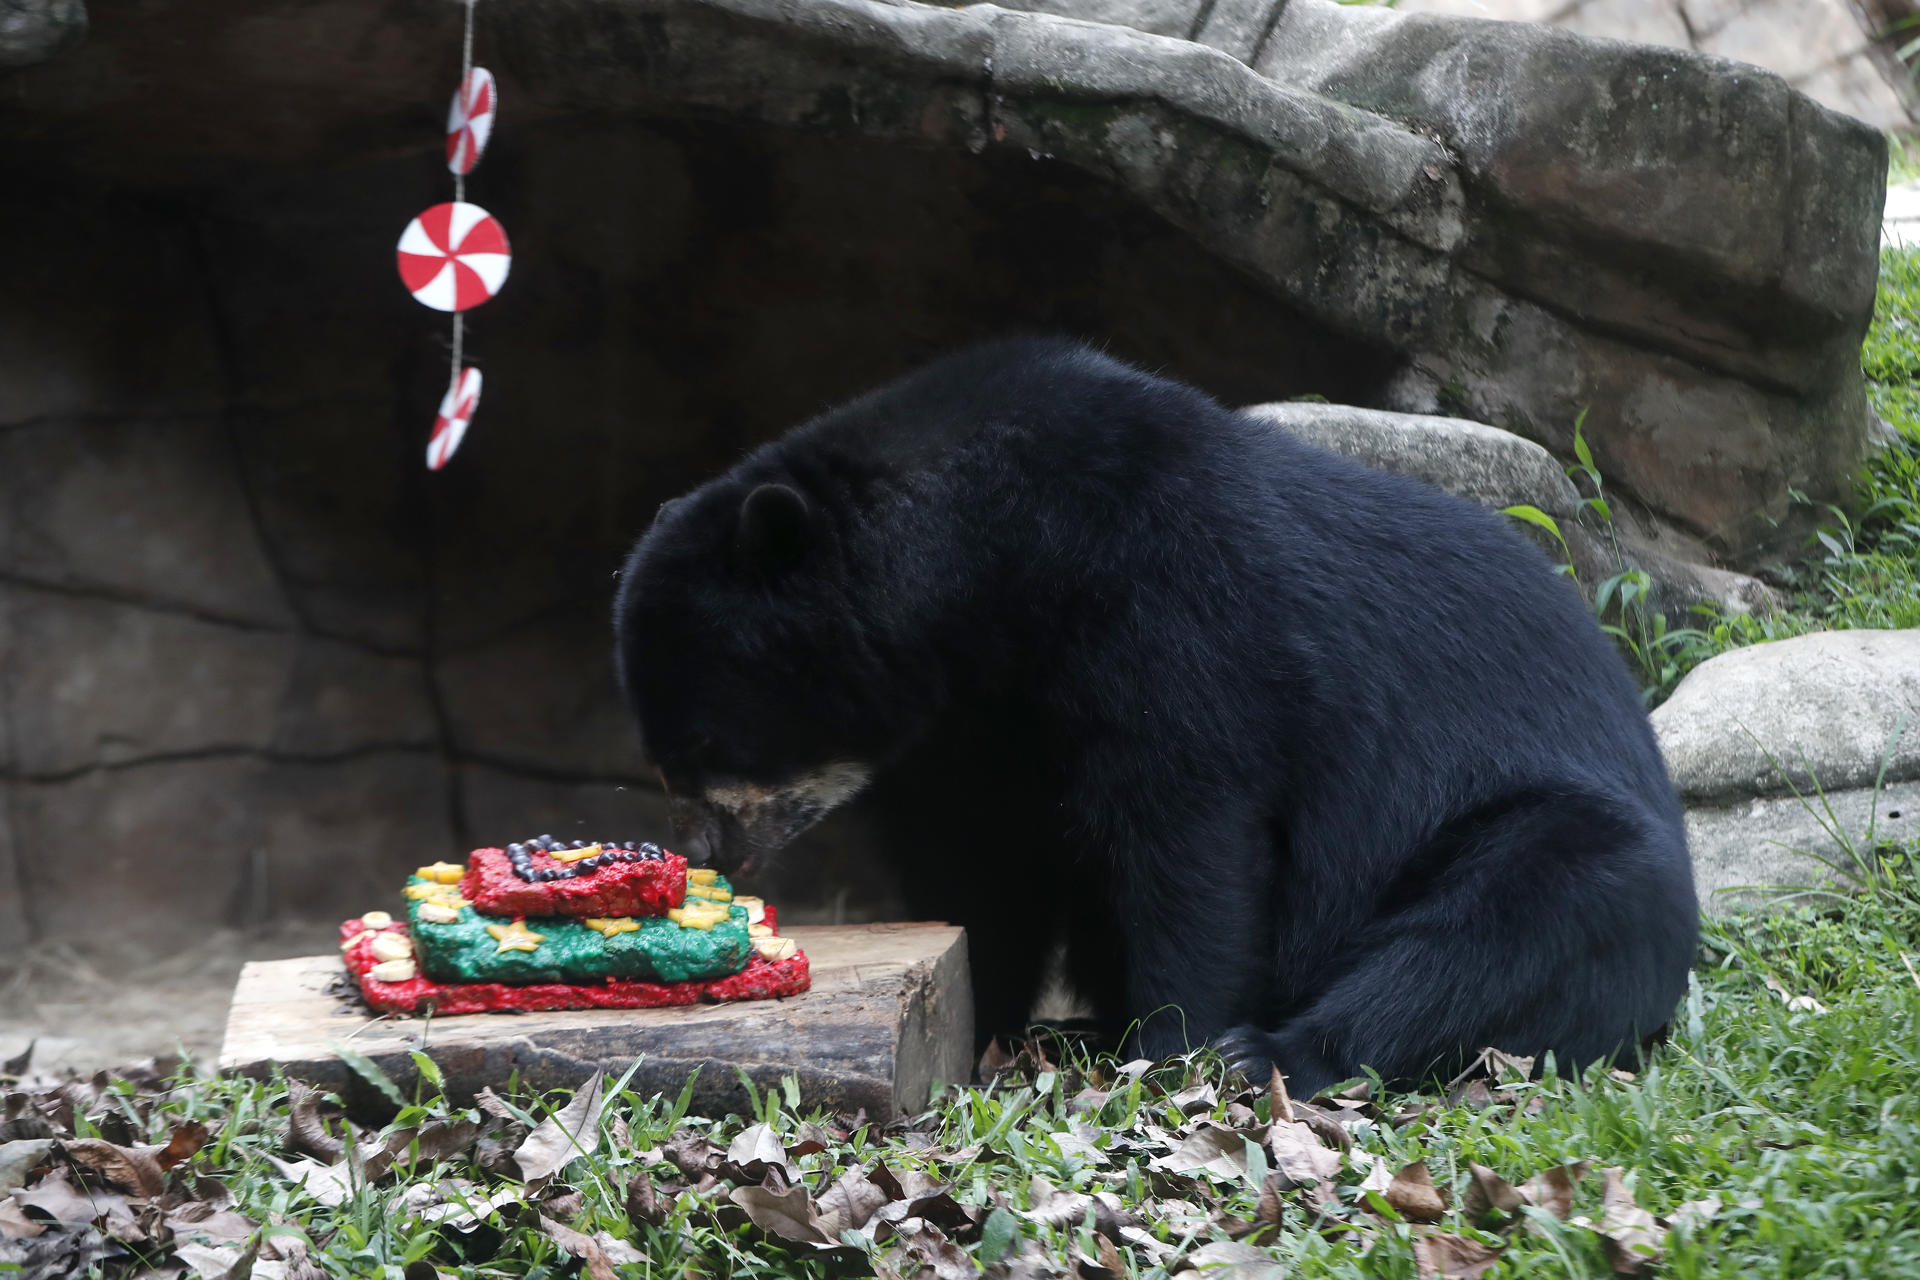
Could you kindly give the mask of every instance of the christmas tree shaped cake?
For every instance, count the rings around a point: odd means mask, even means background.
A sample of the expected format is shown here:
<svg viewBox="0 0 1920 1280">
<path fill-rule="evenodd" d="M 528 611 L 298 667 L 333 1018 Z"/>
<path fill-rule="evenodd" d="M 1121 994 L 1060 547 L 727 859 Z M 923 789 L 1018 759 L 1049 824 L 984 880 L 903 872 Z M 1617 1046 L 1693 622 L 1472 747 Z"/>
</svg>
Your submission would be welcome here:
<svg viewBox="0 0 1920 1280">
<path fill-rule="evenodd" d="M 370 1005 L 382 1011 L 456 1013 L 510 1009 L 635 1008 L 790 995 L 809 988 L 808 962 L 791 939 L 779 937 L 774 909 L 758 899 L 734 895 L 727 880 L 653 844 L 562 842 L 545 835 L 529 842 L 473 850 L 465 866 L 442 862 L 418 868 L 404 887 L 405 920 L 377 910 L 341 925 L 344 959 Z"/>
</svg>

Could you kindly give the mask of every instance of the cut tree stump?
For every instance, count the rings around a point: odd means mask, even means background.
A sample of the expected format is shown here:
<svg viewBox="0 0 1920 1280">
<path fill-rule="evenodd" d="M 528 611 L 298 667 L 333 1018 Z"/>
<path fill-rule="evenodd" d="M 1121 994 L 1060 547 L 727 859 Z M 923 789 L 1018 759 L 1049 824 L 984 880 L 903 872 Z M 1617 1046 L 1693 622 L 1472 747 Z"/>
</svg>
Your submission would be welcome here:
<svg viewBox="0 0 1920 1280">
<path fill-rule="evenodd" d="M 601 1070 L 616 1078 L 640 1059 L 630 1085 L 638 1093 L 675 1096 L 698 1067 L 690 1108 L 697 1114 L 749 1113 L 748 1097 L 735 1068 L 743 1069 L 759 1090 L 777 1086 L 783 1076 L 796 1075 L 804 1104 L 848 1112 L 863 1108 L 875 1122 L 923 1110 L 936 1083 L 968 1082 L 972 1074 L 972 1004 L 964 930 L 936 923 L 787 928 L 809 958 L 813 989 L 790 998 L 665 1009 L 384 1018 L 361 1005 L 337 954 L 246 964 L 236 988 L 220 1060 L 220 1070 L 264 1078 L 277 1065 L 289 1076 L 338 1091 L 352 1110 L 373 1113 L 392 1107 L 341 1060 L 334 1046 L 345 1046 L 373 1060 L 410 1096 L 418 1073 L 409 1051 L 424 1050 L 442 1070 L 449 1095 L 464 1103 L 484 1086 L 502 1089 L 516 1072 L 522 1088 L 572 1087 Z"/>
</svg>

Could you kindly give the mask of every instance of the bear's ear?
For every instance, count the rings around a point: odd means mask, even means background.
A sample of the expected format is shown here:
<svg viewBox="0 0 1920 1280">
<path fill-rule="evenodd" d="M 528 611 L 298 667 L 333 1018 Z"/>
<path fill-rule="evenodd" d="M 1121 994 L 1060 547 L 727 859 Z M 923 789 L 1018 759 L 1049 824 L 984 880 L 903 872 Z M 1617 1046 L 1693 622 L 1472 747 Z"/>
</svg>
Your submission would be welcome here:
<svg viewBox="0 0 1920 1280">
<path fill-rule="evenodd" d="M 803 558 L 812 540 L 811 514 L 803 496 L 792 487 L 769 482 L 755 487 L 743 501 L 734 546 L 735 563 L 740 567 L 762 573 L 773 574 L 789 569 Z"/>
</svg>

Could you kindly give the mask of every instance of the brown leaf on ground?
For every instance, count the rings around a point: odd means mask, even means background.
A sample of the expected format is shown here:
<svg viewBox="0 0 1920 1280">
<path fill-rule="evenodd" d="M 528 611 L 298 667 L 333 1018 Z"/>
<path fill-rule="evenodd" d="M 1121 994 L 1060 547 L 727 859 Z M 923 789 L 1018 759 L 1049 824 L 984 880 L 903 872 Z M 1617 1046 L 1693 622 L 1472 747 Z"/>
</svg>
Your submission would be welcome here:
<svg viewBox="0 0 1920 1280">
<path fill-rule="evenodd" d="M 1291 1123 L 1281 1122 L 1270 1125 L 1266 1135 L 1266 1145 L 1275 1171 L 1282 1175 L 1288 1188 L 1314 1185 L 1336 1178 L 1343 1166 L 1340 1152 L 1325 1145 L 1314 1130 L 1303 1122 L 1297 1120 Z M 1306 1104 L 1295 1104 L 1296 1116 Z"/>
<path fill-rule="evenodd" d="M 1102 1234 L 1094 1237 L 1096 1250 L 1093 1257 L 1077 1251 L 1074 1259 L 1076 1275 L 1080 1280 L 1123 1280 L 1127 1275 L 1126 1264 L 1112 1240 Z"/>
<path fill-rule="evenodd" d="M 1477 1223 L 1493 1214 L 1510 1215 L 1518 1213 L 1527 1200 L 1523 1193 L 1487 1166 L 1470 1163 L 1470 1181 L 1463 1198 L 1462 1208 L 1469 1220 Z"/>
<path fill-rule="evenodd" d="M 728 1198 L 762 1234 L 791 1247 L 797 1247 L 807 1256 L 852 1264 L 866 1257 L 864 1250 L 842 1244 L 819 1217 L 804 1186 L 791 1186 L 783 1189 L 767 1186 L 735 1187 Z"/>
<path fill-rule="evenodd" d="M 1032 1177 L 1029 1185 L 1028 1208 L 1018 1213 L 1036 1224 L 1058 1227 L 1075 1226 L 1083 1220 L 1093 1198 L 1087 1194 L 1063 1190 L 1055 1187 L 1045 1178 L 1037 1174 Z"/>
<path fill-rule="evenodd" d="M 553 1193 L 554 1189 L 549 1187 L 549 1194 L 545 1195 L 541 1203 L 541 1211 L 556 1220 L 567 1221 L 576 1217 L 584 1210 L 584 1198 L 581 1193 L 570 1188 L 559 1189 L 557 1194 Z"/>
<path fill-rule="evenodd" d="M 591 1280 L 619 1280 L 613 1264 L 600 1244 L 590 1236 L 572 1229 L 542 1214 L 536 1214 L 537 1228 L 571 1256 L 581 1261 Z"/>
<path fill-rule="evenodd" d="M 698 1179 L 711 1173 L 724 1155 L 724 1151 L 704 1135 L 690 1129 L 683 1128 L 675 1132 L 662 1149 L 665 1160 L 687 1178 Z"/>
<path fill-rule="evenodd" d="M 326 1207 L 338 1207 L 351 1195 L 352 1173 L 346 1164 L 324 1165 L 309 1159 L 286 1161 L 268 1154 L 268 1158 L 284 1178 L 302 1188 L 307 1195 Z"/>
<path fill-rule="evenodd" d="M 1603 1170 L 1603 1218 L 1596 1229 L 1602 1238 L 1610 1263 L 1618 1275 L 1637 1275 L 1661 1259 L 1663 1235 L 1651 1213 L 1637 1205 L 1631 1189 L 1625 1184 L 1625 1169 L 1614 1167 Z"/>
<path fill-rule="evenodd" d="M 28 1217 L 17 1202 L 10 1197 L 0 1199 L 0 1241 L 26 1239 L 38 1236 L 46 1230 L 45 1224 Z"/>
<path fill-rule="evenodd" d="M 1545 1210 L 1560 1220 L 1566 1220 L 1571 1212 L 1574 1190 L 1590 1169 L 1590 1162 L 1581 1161 L 1572 1165 L 1552 1168 L 1538 1173 L 1519 1189 L 1528 1203 Z"/>
<path fill-rule="evenodd" d="M 480 1136 L 480 1126 L 475 1122 L 461 1116 L 448 1119 L 433 1119 L 418 1127 L 403 1129 L 388 1137 L 381 1145 L 391 1161 L 403 1158 L 425 1162 L 452 1160 L 465 1156 L 472 1150 Z"/>
<path fill-rule="evenodd" d="M 10 1141 L 0 1145 L 0 1197 L 16 1188 L 26 1184 L 34 1170 L 47 1160 L 53 1151 L 54 1140 L 49 1138 Z"/>
<path fill-rule="evenodd" d="M 490 1086 L 484 1086 L 475 1097 L 475 1106 L 485 1114 L 498 1119 L 517 1122 L 518 1118 L 511 1109 L 491 1090 Z"/>
<path fill-rule="evenodd" d="M 1186 1260 L 1190 1269 L 1176 1273 L 1176 1280 L 1185 1276 L 1190 1280 L 1280 1280 L 1285 1274 L 1285 1266 L 1265 1250 L 1240 1242 L 1215 1242 L 1203 1246 L 1188 1254 Z"/>
<path fill-rule="evenodd" d="M 1501 1250 L 1458 1235 L 1434 1232 L 1416 1235 L 1412 1243 L 1412 1250 L 1419 1280 L 1477 1280 L 1499 1260 Z"/>
<path fill-rule="evenodd" d="M 1312 1102 L 1294 1104 L 1293 1111 L 1297 1121 L 1307 1126 L 1324 1144 L 1345 1151 L 1353 1148 L 1353 1137 L 1347 1127 L 1341 1123 L 1334 1113 Z"/>
<path fill-rule="evenodd" d="M 1062 1274 L 1048 1253 L 1037 1241 L 1024 1238 L 1017 1254 L 989 1267 L 986 1273 L 990 1280 L 1049 1280 Z"/>
<path fill-rule="evenodd" d="M 1433 1184 L 1426 1164 L 1423 1160 L 1410 1163 L 1394 1175 L 1383 1196 L 1402 1217 L 1414 1222 L 1429 1223 L 1438 1221 L 1445 1213 L 1447 1199 L 1444 1191 Z"/>
<path fill-rule="evenodd" d="M 632 1220 L 655 1226 L 662 1225 L 667 1219 L 669 1206 L 661 1201 L 646 1171 L 642 1169 L 635 1172 L 629 1181 L 625 1201 L 628 1216 Z"/>
<path fill-rule="evenodd" d="M 1296 1120 L 1290 1096 L 1285 1084 L 1285 1077 L 1275 1065 L 1271 1070 L 1268 1085 L 1268 1090 L 1270 1109 L 1269 1114 L 1272 1121 L 1291 1123 Z"/>
<path fill-rule="evenodd" d="M 715 1172 L 741 1185 L 760 1184 L 770 1169 L 777 1169 L 789 1185 L 799 1182 L 801 1177 L 798 1167 L 789 1159 L 785 1145 L 777 1133 L 766 1123 L 755 1123 L 734 1138 Z"/>
<path fill-rule="evenodd" d="M 935 1280 L 970 1280 L 980 1274 L 980 1269 L 971 1256 L 947 1238 L 939 1228 L 919 1218 L 909 1218 L 895 1224 L 895 1230 L 911 1256 L 932 1270 Z"/>
<path fill-rule="evenodd" d="M 835 1140 L 823 1127 L 811 1122 L 802 1122 L 796 1128 L 793 1142 L 786 1147 L 786 1155 L 792 1160 L 827 1150 Z"/>
<path fill-rule="evenodd" d="M 1260 1143 L 1266 1135 L 1260 1131 L 1246 1134 L 1209 1121 L 1202 1121 L 1194 1126 L 1176 1149 L 1167 1155 L 1156 1157 L 1149 1162 L 1149 1167 L 1160 1172 L 1176 1174 L 1204 1173 L 1224 1179 L 1244 1177 L 1247 1167 L 1246 1147 L 1249 1140 Z"/>
<path fill-rule="evenodd" d="M 196 1202 L 166 1214 L 163 1223 L 177 1240 L 199 1241 L 214 1244 L 230 1244 L 250 1240 L 259 1228 L 258 1224 L 243 1214 L 205 1202 Z"/>
<path fill-rule="evenodd" d="M 578 1088 L 566 1106 L 540 1123 L 513 1154 L 524 1180 L 530 1183 L 552 1177 L 573 1160 L 593 1153 L 600 1144 L 599 1122 L 604 1084 L 604 1074 L 597 1072 Z"/>
<path fill-rule="evenodd" d="M 991 1040 L 978 1061 L 975 1074 L 976 1081 L 981 1084 L 990 1084 L 1005 1070 L 1012 1065 L 1013 1057 L 1002 1045 L 997 1037 Z"/>
<path fill-rule="evenodd" d="M 12 1192 L 15 1203 L 32 1217 L 73 1226 L 89 1224 L 99 1219 L 120 1215 L 131 1218 L 133 1214 L 127 1197 L 111 1191 L 75 1188 L 66 1169 L 60 1167 L 31 1187 Z"/>
<path fill-rule="evenodd" d="M 246 1280 L 254 1268 L 258 1247 L 220 1246 L 208 1246 L 188 1243 L 176 1246 L 175 1255 L 197 1272 L 201 1280 Z"/>
<path fill-rule="evenodd" d="M 189 1160 L 205 1146 L 211 1134 L 205 1125 L 197 1121 L 188 1121 L 174 1128 L 167 1143 L 154 1154 L 156 1162 L 162 1170 L 169 1170 Z"/>
<path fill-rule="evenodd" d="M 848 1171 L 820 1196 L 817 1206 L 818 1224 L 825 1233 L 837 1239 L 841 1230 L 863 1228 L 892 1198 L 888 1191 L 869 1178 L 864 1171 L 857 1168 Z"/>
<path fill-rule="evenodd" d="M 156 1157 L 161 1147 L 128 1148 L 97 1139 L 68 1139 L 61 1144 L 62 1153 L 92 1181 L 104 1182 L 116 1189 L 141 1197 L 156 1197 L 165 1191 L 164 1173 Z"/>
<path fill-rule="evenodd" d="M 323 1163 L 332 1164 L 343 1159 L 345 1143 L 330 1133 L 319 1115 L 320 1093 L 299 1081 L 291 1079 L 288 1083 L 289 1115 L 289 1148 L 318 1157 Z"/>
</svg>

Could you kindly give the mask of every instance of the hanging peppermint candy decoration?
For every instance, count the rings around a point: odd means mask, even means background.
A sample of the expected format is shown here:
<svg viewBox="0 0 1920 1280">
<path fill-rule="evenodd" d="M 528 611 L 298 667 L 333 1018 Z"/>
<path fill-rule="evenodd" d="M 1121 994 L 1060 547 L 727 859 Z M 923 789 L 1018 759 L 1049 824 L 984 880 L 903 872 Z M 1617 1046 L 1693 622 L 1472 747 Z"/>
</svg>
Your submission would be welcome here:
<svg viewBox="0 0 1920 1280">
<path fill-rule="evenodd" d="M 481 391 L 482 375 L 477 368 L 467 367 L 443 398 L 427 450 L 427 465 L 432 471 L 443 468 L 458 448 L 477 407 Z"/>
<path fill-rule="evenodd" d="M 442 470 L 459 447 L 477 408 L 482 381 L 480 370 L 462 365 L 465 312 L 493 297 L 504 284 L 511 265 L 511 249 L 504 229 L 486 210 L 465 200 L 465 179 L 478 163 L 490 138 L 498 106 L 498 91 L 493 74 L 472 64 L 475 0 L 465 0 L 460 83 L 450 106 L 446 137 L 446 161 L 453 178 L 453 200 L 430 207 L 408 224 L 396 248 L 397 267 L 403 284 L 422 305 L 453 314 L 450 377 L 425 453 L 429 470 Z"/>
<path fill-rule="evenodd" d="M 510 247 L 501 224 L 480 207 L 463 201 L 434 205 L 409 223 L 397 246 L 398 269 L 404 283 L 418 302 L 440 311 L 461 312 L 485 302 L 497 293 L 510 270 Z"/>
<path fill-rule="evenodd" d="M 449 169 L 460 176 L 471 172 L 483 153 L 491 134 L 497 99 L 493 75 L 485 68 L 473 68 L 464 78 L 451 103 L 447 129 L 447 160 Z"/>
</svg>

